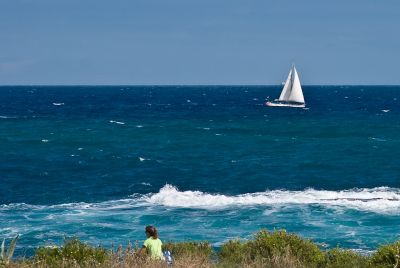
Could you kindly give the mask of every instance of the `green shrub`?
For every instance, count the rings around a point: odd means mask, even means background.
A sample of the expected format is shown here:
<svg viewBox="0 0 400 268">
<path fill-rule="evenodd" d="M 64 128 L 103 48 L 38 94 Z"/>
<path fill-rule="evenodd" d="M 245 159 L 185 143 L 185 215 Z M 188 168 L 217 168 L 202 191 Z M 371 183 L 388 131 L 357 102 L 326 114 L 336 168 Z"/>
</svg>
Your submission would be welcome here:
<svg viewBox="0 0 400 268">
<path fill-rule="evenodd" d="M 249 259 L 249 248 L 247 243 L 243 243 L 238 240 L 231 240 L 224 244 L 223 244 L 219 252 L 219 257 L 220 261 L 233 264 L 242 263 Z"/>
<path fill-rule="evenodd" d="M 53 248 L 43 247 L 38 249 L 35 254 L 34 259 L 39 263 L 43 263 L 50 267 L 59 267 L 62 263 L 66 262 L 70 263 L 72 262 L 84 267 L 87 266 L 102 264 L 109 258 L 108 251 L 103 248 L 97 247 L 93 247 L 81 242 L 77 238 L 73 238 L 65 241 L 63 246 L 59 248 Z"/>
<path fill-rule="evenodd" d="M 391 267 L 400 268 L 400 241 L 394 242 L 396 243 L 380 246 L 377 250 L 371 257 L 372 264 L 376 267 Z"/>
<path fill-rule="evenodd" d="M 338 248 L 333 249 L 329 250 L 325 253 L 326 259 L 326 263 L 324 267 L 329 268 L 358 268 L 371 267 L 369 263 L 369 259 L 367 256 L 363 256 L 355 252 L 350 250 L 346 250 Z"/>
<path fill-rule="evenodd" d="M 277 258 L 284 256 L 292 258 L 291 262 L 297 261 L 299 265 L 304 265 L 308 267 L 319 267 L 324 263 L 325 259 L 324 253 L 318 248 L 318 246 L 309 240 L 304 239 L 294 234 L 290 234 L 285 231 L 280 231 L 270 232 L 263 230 L 256 234 L 254 239 L 244 243 L 237 241 L 231 241 L 224 245 L 222 247 L 219 255 L 222 262 L 234 264 L 241 262 L 247 263 L 256 260 L 266 262 L 270 262 Z"/>
<path fill-rule="evenodd" d="M 221 248 L 219 255 L 219 260 L 218 267 L 224 268 L 239 267 L 252 267 L 256 268 L 260 267 L 279 268 L 306 267 L 299 261 L 299 259 L 292 254 L 289 247 L 287 247 L 281 252 L 277 252 L 272 255 L 261 254 L 255 253 L 253 241 L 242 243 L 237 240 L 226 242 Z"/>
<path fill-rule="evenodd" d="M 43 263 L 51 267 L 56 267 L 62 263 L 63 258 L 61 249 L 59 248 L 55 248 L 41 247 L 36 250 L 34 258 L 38 263 Z"/>
</svg>

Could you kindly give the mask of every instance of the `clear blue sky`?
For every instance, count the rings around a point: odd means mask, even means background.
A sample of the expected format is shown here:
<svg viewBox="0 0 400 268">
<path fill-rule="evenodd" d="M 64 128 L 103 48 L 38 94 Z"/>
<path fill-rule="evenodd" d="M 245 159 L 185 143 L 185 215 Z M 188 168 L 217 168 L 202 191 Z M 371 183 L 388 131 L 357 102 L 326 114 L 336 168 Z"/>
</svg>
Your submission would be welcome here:
<svg viewBox="0 0 400 268">
<path fill-rule="evenodd" d="M 285 78 L 291 63 L 295 61 L 304 84 L 400 84 L 400 0 L 306 0 L 302 1 L 270 0 L 125 0 L 0 0 L 0 85 L 9 84 L 257 84 L 280 84 Z"/>
</svg>

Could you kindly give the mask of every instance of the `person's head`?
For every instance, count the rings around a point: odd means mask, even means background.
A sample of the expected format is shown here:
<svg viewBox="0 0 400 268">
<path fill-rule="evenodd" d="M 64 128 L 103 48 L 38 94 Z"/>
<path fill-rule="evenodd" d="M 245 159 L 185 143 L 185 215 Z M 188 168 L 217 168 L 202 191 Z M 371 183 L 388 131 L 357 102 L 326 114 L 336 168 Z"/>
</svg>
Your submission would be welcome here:
<svg viewBox="0 0 400 268">
<path fill-rule="evenodd" d="M 158 234 L 157 229 L 153 226 L 146 226 L 145 231 L 147 238 L 152 237 L 153 239 L 157 239 L 158 238 Z"/>
</svg>

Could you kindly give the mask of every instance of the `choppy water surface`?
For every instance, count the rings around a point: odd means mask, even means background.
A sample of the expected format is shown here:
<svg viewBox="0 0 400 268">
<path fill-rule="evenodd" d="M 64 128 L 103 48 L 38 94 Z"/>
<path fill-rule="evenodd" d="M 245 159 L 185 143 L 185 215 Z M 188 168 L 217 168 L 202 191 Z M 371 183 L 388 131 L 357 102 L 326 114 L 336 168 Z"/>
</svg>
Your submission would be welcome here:
<svg viewBox="0 0 400 268">
<path fill-rule="evenodd" d="M 64 235 L 75 235 L 88 242 L 105 245 L 144 238 L 143 227 L 149 224 L 157 225 L 164 240 L 209 240 L 216 246 L 231 238 L 248 238 L 260 228 L 275 229 L 284 228 L 333 247 L 338 244 L 348 248 L 371 250 L 379 244 L 400 239 L 400 135 L 400 87 L 334 87 L 304 86 L 307 109 L 263 107 L 264 99 L 278 97 L 281 87 L 211 87 L 146 87 L 114 86 L 110 87 L 0 87 L 0 237 L 10 237 L 20 233 L 19 250 L 28 252 L 34 247 L 61 242 Z"/>
</svg>

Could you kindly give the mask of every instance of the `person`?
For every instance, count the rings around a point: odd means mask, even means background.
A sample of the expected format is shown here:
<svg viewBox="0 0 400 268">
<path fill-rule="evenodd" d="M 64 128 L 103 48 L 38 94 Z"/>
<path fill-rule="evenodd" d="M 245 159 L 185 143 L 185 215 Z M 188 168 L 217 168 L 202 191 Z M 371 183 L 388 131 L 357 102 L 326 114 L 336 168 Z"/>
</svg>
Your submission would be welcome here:
<svg viewBox="0 0 400 268">
<path fill-rule="evenodd" d="M 145 231 L 147 239 L 145 240 L 142 248 L 140 253 L 143 254 L 147 252 L 153 260 L 164 260 L 164 256 L 162 250 L 162 241 L 159 239 L 157 229 L 153 226 L 146 226 Z"/>
</svg>

